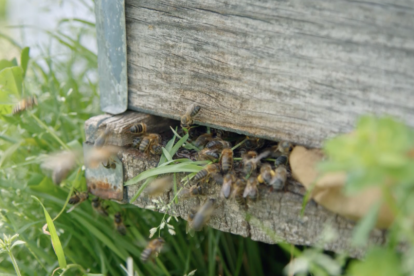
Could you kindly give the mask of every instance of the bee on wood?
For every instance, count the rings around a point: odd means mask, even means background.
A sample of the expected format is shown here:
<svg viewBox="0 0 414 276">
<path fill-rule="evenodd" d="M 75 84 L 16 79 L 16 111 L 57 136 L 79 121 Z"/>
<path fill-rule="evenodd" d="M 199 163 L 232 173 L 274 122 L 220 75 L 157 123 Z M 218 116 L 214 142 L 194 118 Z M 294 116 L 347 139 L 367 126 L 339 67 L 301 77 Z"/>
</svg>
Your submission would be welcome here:
<svg viewBox="0 0 414 276">
<path fill-rule="evenodd" d="M 227 200 L 230 196 L 231 192 L 231 188 L 234 183 L 235 183 L 236 179 L 234 173 L 235 172 L 229 172 L 224 176 L 223 181 L 221 192 L 222 196 L 224 196 Z"/>
<path fill-rule="evenodd" d="M 256 150 L 261 148 L 264 146 L 265 140 L 263 139 L 252 137 L 250 137 L 246 136 L 246 140 L 243 144 L 242 147 L 250 150 Z"/>
<path fill-rule="evenodd" d="M 138 136 L 140 137 L 136 137 L 133 139 L 132 146 L 133 147 L 139 149 L 140 143 L 142 142 L 143 138 L 142 136 Z"/>
<path fill-rule="evenodd" d="M 163 238 L 159 237 L 150 241 L 147 246 L 143 251 L 141 254 L 141 261 L 145 262 L 149 260 L 153 255 L 157 256 L 160 252 L 165 242 Z"/>
<path fill-rule="evenodd" d="M 159 147 L 162 141 L 161 135 L 153 133 L 149 133 L 142 137 L 142 139 L 139 145 L 139 150 L 146 153 L 151 152 L 152 154 L 156 154 L 156 153 L 160 154 L 163 153 L 159 151 L 160 147 Z"/>
<path fill-rule="evenodd" d="M 292 144 L 288 142 L 284 141 L 280 141 L 282 142 L 279 142 L 278 147 L 279 152 L 281 152 L 283 154 L 287 155 L 289 152 L 292 146 Z"/>
<path fill-rule="evenodd" d="M 276 158 L 274 165 L 275 163 L 275 167 L 277 167 L 281 165 L 287 165 L 288 161 L 288 157 L 284 155 L 279 156 L 277 159 Z"/>
<path fill-rule="evenodd" d="M 189 224 L 189 226 L 192 230 L 196 231 L 200 231 L 204 226 L 204 225 L 208 223 L 212 214 L 213 213 L 216 200 L 214 199 L 208 199 L 200 208 L 194 216 L 192 220 Z"/>
<path fill-rule="evenodd" d="M 194 180 L 195 182 L 206 179 L 208 177 L 214 174 L 216 174 L 220 172 L 220 166 L 217 164 L 210 164 L 206 166 L 205 166 L 203 170 L 199 171 L 194 177 Z"/>
<path fill-rule="evenodd" d="M 226 148 L 222 150 L 221 156 L 219 162 L 221 166 L 221 169 L 222 173 L 226 173 L 233 168 L 233 150 L 230 148 Z"/>
<path fill-rule="evenodd" d="M 219 138 L 216 138 L 206 144 L 205 147 L 208 148 L 215 149 L 219 149 L 219 150 L 227 148 L 231 148 L 231 143 L 227 141 L 225 141 Z"/>
<path fill-rule="evenodd" d="M 151 182 L 145 189 L 145 194 L 150 197 L 158 197 L 171 190 L 173 185 L 173 180 L 171 176 L 168 176 L 164 177 L 158 178 Z"/>
<path fill-rule="evenodd" d="M 257 199 L 258 195 L 258 191 L 257 184 L 258 184 L 257 179 L 256 177 L 250 177 L 247 182 L 247 184 L 244 190 L 243 194 L 243 198 L 248 198 L 254 201 Z"/>
<path fill-rule="evenodd" d="M 217 149 L 213 149 L 205 148 L 198 152 L 197 157 L 196 159 L 199 161 L 205 160 L 212 161 L 219 159 L 220 156 Z"/>
<path fill-rule="evenodd" d="M 92 206 L 96 212 L 97 212 L 101 215 L 107 217 L 108 215 L 107 208 L 108 210 L 109 206 L 103 206 L 101 201 L 98 197 L 94 197 L 96 198 L 92 199 Z"/>
<path fill-rule="evenodd" d="M 255 171 L 260 165 L 261 164 L 260 159 L 258 156 L 257 152 L 253 151 L 249 151 L 245 154 L 243 154 L 242 159 L 243 164 L 244 168 L 244 173 L 245 171 L 246 175 L 249 175 Z"/>
<path fill-rule="evenodd" d="M 275 173 L 272 169 L 271 165 L 267 163 L 263 163 L 260 169 L 260 173 L 257 179 L 259 183 L 265 183 L 269 185 L 272 179 L 275 175 Z"/>
<path fill-rule="evenodd" d="M 116 169 L 116 162 L 111 158 L 110 158 L 106 161 L 106 165 L 104 162 L 101 163 L 103 167 L 105 167 L 107 169 Z"/>
<path fill-rule="evenodd" d="M 38 104 L 37 100 L 35 96 L 31 96 L 24 99 L 23 99 L 13 107 L 12 111 L 12 115 L 15 115 L 29 109 L 31 109 Z"/>
<path fill-rule="evenodd" d="M 74 192 L 74 193 L 70 198 L 68 202 L 70 204 L 79 204 L 88 199 L 89 198 L 89 194 L 88 191 L 81 192 L 75 191 Z"/>
<path fill-rule="evenodd" d="M 213 139 L 212 136 L 212 134 L 208 133 L 206 133 L 201 135 L 195 140 L 194 145 L 197 147 L 203 147 L 209 142 Z"/>
<path fill-rule="evenodd" d="M 156 155 L 161 155 L 162 153 L 162 145 L 158 144 L 154 144 L 150 146 L 150 150 L 151 154 Z"/>
<path fill-rule="evenodd" d="M 142 123 L 133 124 L 135 125 L 130 126 L 128 130 L 130 134 L 137 135 L 143 135 L 145 134 L 147 130 L 147 126 L 146 124 L 141 122 Z"/>
<path fill-rule="evenodd" d="M 183 188 L 178 196 L 179 198 L 183 198 L 183 199 L 192 197 L 201 195 L 203 194 L 203 190 L 202 190 L 201 186 L 197 185 L 194 185 L 189 188 Z"/>
<path fill-rule="evenodd" d="M 185 128 L 189 128 L 193 123 L 193 119 L 199 112 L 201 108 L 200 106 L 194 104 L 190 106 L 189 106 L 186 111 L 184 115 L 181 118 L 181 127 Z"/>
<path fill-rule="evenodd" d="M 275 163 L 279 164 L 275 169 L 275 176 L 274 176 L 269 184 L 271 185 L 274 190 L 282 190 L 286 182 L 288 171 L 287 173 L 287 168 L 283 160 L 287 157 L 283 156 L 280 156 L 280 157 L 276 159 Z"/>
<path fill-rule="evenodd" d="M 236 181 L 232 194 L 232 197 L 234 197 L 237 203 L 243 206 L 245 205 L 246 201 L 244 197 L 243 198 L 244 191 L 246 187 L 246 181 L 242 178 L 238 178 Z"/>
<path fill-rule="evenodd" d="M 114 216 L 114 223 L 115 227 L 119 234 L 123 235 L 122 236 L 126 235 L 127 231 L 127 227 L 129 226 L 124 224 L 124 223 L 120 212 L 117 212 Z"/>
</svg>

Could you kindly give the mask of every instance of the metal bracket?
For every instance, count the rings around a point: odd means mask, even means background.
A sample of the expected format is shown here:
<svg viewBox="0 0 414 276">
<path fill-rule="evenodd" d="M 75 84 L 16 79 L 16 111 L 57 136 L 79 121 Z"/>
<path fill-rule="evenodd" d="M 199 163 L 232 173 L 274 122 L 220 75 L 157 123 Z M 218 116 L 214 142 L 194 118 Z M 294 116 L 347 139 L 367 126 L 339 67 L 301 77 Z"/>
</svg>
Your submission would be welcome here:
<svg viewBox="0 0 414 276">
<path fill-rule="evenodd" d="M 127 77 L 127 61 L 125 11 L 125 0 L 97 0 L 95 3 L 96 25 L 98 50 L 98 63 L 99 83 L 101 110 L 111 114 L 120 114 L 127 110 L 128 100 Z"/>
<path fill-rule="evenodd" d="M 123 195 L 127 193 L 123 186 L 123 165 L 117 156 L 111 157 L 110 163 L 113 166 L 108 165 L 109 169 L 103 166 L 107 164 L 101 164 L 96 168 L 92 168 L 86 167 L 85 174 L 88 190 L 92 194 L 97 196 L 103 199 L 112 199 L 118 201 L 123 202 L 128 198 Z M 85 143 L 83 145 L 84 153 L 85 159 L 89 151 L 93 146 L 93 145 Z"/>
</svg>

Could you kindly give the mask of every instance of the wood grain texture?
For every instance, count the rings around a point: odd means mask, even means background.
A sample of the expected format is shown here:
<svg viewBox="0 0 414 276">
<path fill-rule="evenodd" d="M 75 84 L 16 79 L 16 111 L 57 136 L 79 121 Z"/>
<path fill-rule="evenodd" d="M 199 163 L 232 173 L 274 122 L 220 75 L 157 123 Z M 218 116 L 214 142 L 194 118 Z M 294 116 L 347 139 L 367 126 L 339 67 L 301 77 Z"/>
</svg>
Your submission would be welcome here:
<svg viewBox="0 0 414 276">
<path fill-rule="evenodd" d="M 126 0 L 126 7 L 128 62 L 129 108 L 171 118 L 178 119 L 188 105 L 195 102 L 202 106 L 202 110 L 196 120 L 197 123 L 254 135 L 274 140 L 283 139 L 308 146 L 319 147 L 324 139 L 342 133 L 350 131 L 359 115 L 369 113 L 394 115 L 414 127 L 414 1 L 410 0 L 392 2 L 380 0 L 374 2 L 362 1 L 297 1 L 209 0 L 174 1 Z"/>
<path fill-rule="evenodd" d="M 186 220 L 190 210 L 196 208 L 209 198 L 217 198 L 217 207 L 211 220 L 208 225 L 219 230 L 247 237 L 259 241 L 272 244 L 282 241 L 298 245 L 321 245 L 325 249 L 337 252 L 348 252 L 351 256 L 360 257 L 364 255 L 364 249 L 351 248 L 350 239 L 354 227 L 354 223 L 327 210 L 313 201 L 307 204 L 303 218 L 300 214 L 305 190 L 301 184 L 289 178 L 285 192 L 271 192 L 265 187 L 260 187 L 260 199 L 256 202 L 248 202 L 247 209 L 243 208 L 233 199 L 226 200 L 220 197 L 221 186 L 211 183 L 205 186 L 205 195 L 184 200 L 180 200 L 178 204 L 173 204 L 173 209 L 166 211 L 171 214 L 173 210 L 179 216 Z M 119 155 L 124 167 L 124 181 L 127 181 L 142 172 L 157 166 L 159 160 L 158 156 L 146 156 L 137 149 L 125 147 Z M 104 117 L 106 123 L 116 129 L 121 129 L 133 118 L 142 118 L 148 122 L 158 117 L 142 114 L 125 113 L 124 122 L 122 115 L 113 117 L 106 115 L 93 117 L 85 123 L 87 141 L 92 144 L 97 136 L 95 132 L 99 131 L 99 123 Z M 369 244 L 379 244 L 384 242 L 384 233 L 376 229 L 370 233 Z M 132 204 L 142 208 L 154 204 L 148 196 L 142 195 Z M 320 243 L 324 232 L 329 227 L 336 235 L 333 240 L 325 244 Z M 128 201 L 135 195 L 142 183 L 137 183 L 137 185 L 127 186 Z M 174 195 L 172 191 L 162 196 L 164 202 L 169 202 Z M 183 175 L 178 175 L 177 180 L 179 184 Z M 250 220 L 246 220 L 246 215 L 250 215 Z M 118 141 L 113 145 L 121 145 Z M 155 211 L 160 211 L 161 205 Z"/>
</svg>

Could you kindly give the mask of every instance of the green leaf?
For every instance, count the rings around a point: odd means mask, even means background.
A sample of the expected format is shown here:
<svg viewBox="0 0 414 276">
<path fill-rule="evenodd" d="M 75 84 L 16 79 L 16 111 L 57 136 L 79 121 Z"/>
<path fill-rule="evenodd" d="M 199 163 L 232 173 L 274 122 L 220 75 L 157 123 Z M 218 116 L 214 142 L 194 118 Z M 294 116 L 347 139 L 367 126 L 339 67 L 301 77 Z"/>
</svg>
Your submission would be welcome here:
<svg viewBox="0 0 414 276">
<path fill-rule="evenodd" d="M 18 66 L 16 66 L 12 67 L 6 68 L 1 71 L 0 72 L 0 93 L 14 94 L 18 97 L 20 98 L 22 89 L 23 75 L 22 68 Z"/>
<path fill-rule="evenodd" d="M 67 265 L 63 249 L 59 238 L 56 231 L 53 221 L 50 216 L 46 209 L 42 203 L 37 197 L 33 196 L 30 196 L 39 202 L 43 209 L 45 214 L 46 220 L 51 237 L 52 245 L 54 249 L 58 259 L 59 265 L 61 269 L 65 269 Z"/>
<path fill-rule="evenodd" d="M 171 150 L 170 152 L 171 156 L 174 156 L 175 154 L 182 145 L 188 140 L 189 135 L 188 133 L 182 137 L 174 146 Z"/>
<path fill-rule="evenodd" d="M 29 55 L 30 49 L 29 47 L 26 47 L 22 50 L 21 55 L 21 67 L 23 71 L 23 78 L 25 77 L 29 60 L 30 59 Z"/>
<path fill-rule="evenodd" d="M 366 257 L 363 261 L 358 261 L 354 260 L 350 265 L 346 275 L 351 276 L 365 276 L 369 275 L 382 276 L 398 276 L 403 275 L 401 269 L 401 265 L 396 253 L 394 250 L 385 248 L 372 248 L 368 253 Z"/>
<path fill-rule="evenodd" d="M 361 246 L 366 244 L 367 243 L 369 234 L 371 230 L 375 227 L 376 221 L 381 203 L 379 202 L 378 202 L 372 206 L 371 207 L 369 211 L 353 230 L 353 239 L 352 241 L 353 245 L 357 246 Z"/>
<path fill-rule="evenodd" d="M 135 184 L 140 181 L 144 180 L 150 177 L 168 173 L 192 172 L 198 172 L 203 169 L 202 168 L 202 167 L 196 165 L 185 163 L 178 163 L 180 164 L 176 164 L 168 166 L 154 168 L 143 172 L 125 183 L 126 186 Z"/>
<path fill-rule="evenodd" d="M 168 161 L 172 161 L 173 160 L 172 157 L 168 151 L 163 147 L 162 150 L 164 155 Z"/>
<path fill-rule="evenodd" d="M 4 69 L 4 68 L 13 67 L 15 66 L 11 61 L 3 59 L 4 60 L 0 60 L 0 71 Z"/>
</svg>

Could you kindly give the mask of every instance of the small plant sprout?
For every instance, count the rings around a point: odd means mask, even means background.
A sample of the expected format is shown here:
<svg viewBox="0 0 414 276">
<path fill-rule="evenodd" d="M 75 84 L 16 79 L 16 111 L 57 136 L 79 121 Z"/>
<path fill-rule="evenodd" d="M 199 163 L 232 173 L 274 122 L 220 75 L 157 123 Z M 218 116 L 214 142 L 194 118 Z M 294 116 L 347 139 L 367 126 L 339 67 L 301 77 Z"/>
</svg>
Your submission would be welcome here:
<svg viewBox="0 0 414 276">
<path fill-rule="evenodd" d="M 3 234 L 3 239 L 4 240 L 0 239 L 0 253 L 5 252 L 7 252 L 12 262 L 17 275 L 20 276 L 21 274 L 19 268 L 15 259 L 11 251 L 15 246 L 25 244 L 25 242 L 20 240 L 16 240 L 14 243 L 13 241 L 20 235 L 16 234 L 12 236 L 9 236 L 5 234 Z"/>
</svg>

